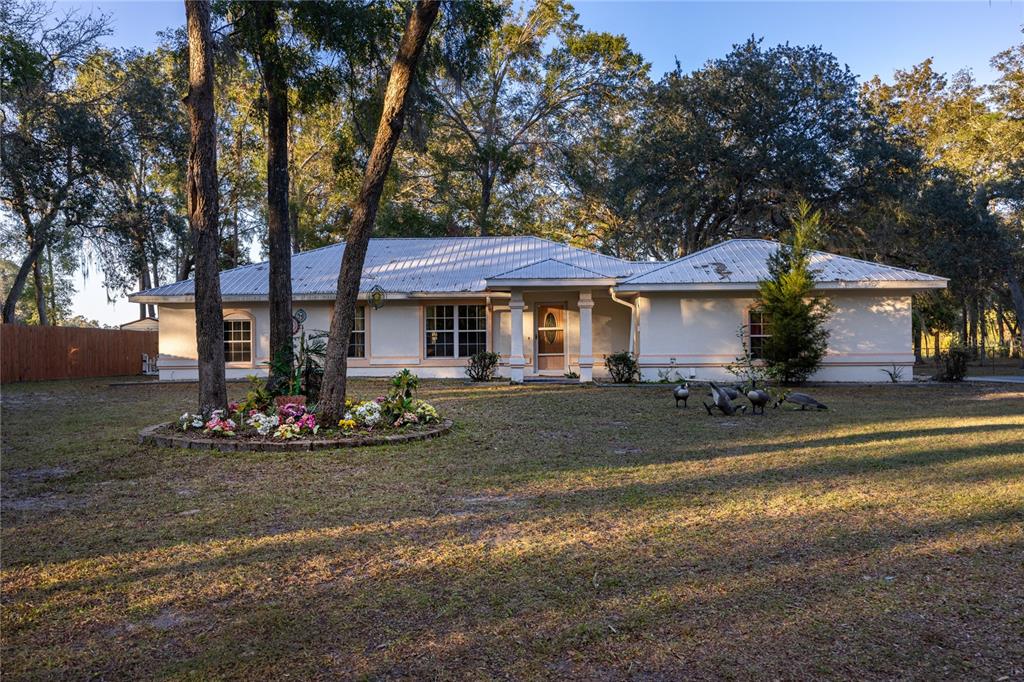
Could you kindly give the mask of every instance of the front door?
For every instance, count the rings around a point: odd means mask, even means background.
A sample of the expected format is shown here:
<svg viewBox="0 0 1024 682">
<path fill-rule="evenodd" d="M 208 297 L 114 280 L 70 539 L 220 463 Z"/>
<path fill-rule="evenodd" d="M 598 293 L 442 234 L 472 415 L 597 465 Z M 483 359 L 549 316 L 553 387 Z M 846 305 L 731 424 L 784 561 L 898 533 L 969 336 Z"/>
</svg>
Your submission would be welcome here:
<svg viewBox="0 0 1024 682">
<path fill-rule="evenodd" d="M 538 374 L 561 375 L 565 372 L 565 306 L 556 304 L 538 304 L 536 317 L 536 366 Z"/>
</svg>

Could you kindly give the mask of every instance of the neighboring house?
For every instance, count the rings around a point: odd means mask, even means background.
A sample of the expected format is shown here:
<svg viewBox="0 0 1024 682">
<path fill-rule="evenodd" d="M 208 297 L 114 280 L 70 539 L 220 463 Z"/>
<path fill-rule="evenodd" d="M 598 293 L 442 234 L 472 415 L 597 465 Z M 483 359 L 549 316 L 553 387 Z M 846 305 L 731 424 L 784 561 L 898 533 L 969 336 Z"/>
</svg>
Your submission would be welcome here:
<svg viewBox="0 0 1024 682">
<path fill-rule="evenodd" d="M 575 372 L 584 383 L 605 373 L 604 357 L 626 349 L 636 352 L 644 379 L 658 379 L 659 371 L 674 370 L 687 379 L 727 379 L 725 367 L 742 351 L 736 329 L 746 324 L 751 348 L 756 352 L 771 327 L 753 311 L 759 280 L 767 276 L 766 261 L 779 246 L 776 242 L 738 238 L 669 262 L 631 262 L 535 237 L 371 239 L 363 273 L 361 299 L 350 344 L 349 375 L 384 376 L 406 366 L 424 377 L 462 377 L 468 356 L 485 349 L 501 354 L 501 374 L 518 382 L 526 378 Z M 886 378 L 879 370 L 912 365 L 911 295 L 922 290 L 945 288 L 947 280 L 931 275 L 816 251 L 810 261 L 817 272 L 819 291 L 834 303 L 828 355 L 814 379 L 829 381 L 878 381 Z M 268 265 L 262 262 L 221 273 L 227 368 L 229 378 L 264 372 L 269 355 Z M 193 282 L 187 280 L 130 295 L 130 301 L 160 305 L 160 379 L 197 378 Z M 329 329 L 344 243 L 293 255 L 292 266 L 295 327 L 310 332 Z M 371 291 L 384 292 L 383 301 L 371 300 Z"/>
<path fill-rule="evenodd" d="M 152 317 L 143 317 L 143 318 L 119 325 L 120 330 L 139 331 L 159 331 L 159 320 Z"/>
</svg>

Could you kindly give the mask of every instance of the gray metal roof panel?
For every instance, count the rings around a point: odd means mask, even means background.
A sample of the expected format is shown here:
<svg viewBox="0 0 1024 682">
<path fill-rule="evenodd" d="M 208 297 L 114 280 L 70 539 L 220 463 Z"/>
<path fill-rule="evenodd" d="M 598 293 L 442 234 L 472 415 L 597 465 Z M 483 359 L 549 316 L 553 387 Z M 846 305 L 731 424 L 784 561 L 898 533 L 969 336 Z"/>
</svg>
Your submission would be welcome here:
<svg viewBox="0 0 1024 682">
<path fill-rule="evenodd" d="M 484 291 L 486 278 L 545 260 L 556 260 L 567 266 L 591 271 L 599 276 L 619 278 L 643 272 L 659 264 L 632 262 L 532 236 L 515 237 L 417 238 L 375 238 L 370 240 L 363 271 L 362 286 L 365 291 L 378 284 L 385 291 L 397 293 L 433 292 L 448 293 Z M 296 254 L 292 258 L 293 295 L 331 294 L 336 291 L 338 273 L 345 246 L 344 242 Z M 264 297 L 268 295 L 268 264 L 264 262 L 223 271 L 220 276 L 222 295 Z M 139 293 L 148 296 L 191 296 L 194 292 L 192 280 L 185 280 Z"/>
<path fill-rule="evenodd" d="M 755 283 L 768 277 L 768 260 L 779 248 L 779 242 L 756 239 L 733 239 L 699 251 L 624 280 L 622 285 L 682 284 Z M 942 282 L 944 278 L 910 270 L 814 250 L 809 258 L 811 267 L 816 273 L 819 282 Z"/>
</svg>

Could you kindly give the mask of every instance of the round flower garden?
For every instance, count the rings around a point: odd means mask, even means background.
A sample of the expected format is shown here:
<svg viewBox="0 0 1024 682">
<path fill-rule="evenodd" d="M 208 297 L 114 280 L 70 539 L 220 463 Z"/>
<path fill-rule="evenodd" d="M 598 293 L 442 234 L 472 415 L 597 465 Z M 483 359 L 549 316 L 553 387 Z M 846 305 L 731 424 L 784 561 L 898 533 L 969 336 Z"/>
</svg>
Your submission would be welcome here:
<svg viewBox="0 0 1024 682">
<path fill-rule="evenodd" d="M 430 403 L 415 397 L 419 379 L 406 369 L 392 376 L 387 394 L 364 400 L 346 400 L 344 416 L 335 423 L 323 423 L 310 396 L 299 393 L 274 396 L 266 387 L 263 379 L 251 376 L 249 389 L 243 401 L 232 401 L 225 410 L 214 410 L 211 414 L 184 413 L 176 421 L 149 427 L 140 433 L 140 440 L 163 446 L 235 450 L 296 450 L 380 444 L 422 439 L 441 434 L 451 428 L 452 420 L 444 420 Z"/>
</svg>

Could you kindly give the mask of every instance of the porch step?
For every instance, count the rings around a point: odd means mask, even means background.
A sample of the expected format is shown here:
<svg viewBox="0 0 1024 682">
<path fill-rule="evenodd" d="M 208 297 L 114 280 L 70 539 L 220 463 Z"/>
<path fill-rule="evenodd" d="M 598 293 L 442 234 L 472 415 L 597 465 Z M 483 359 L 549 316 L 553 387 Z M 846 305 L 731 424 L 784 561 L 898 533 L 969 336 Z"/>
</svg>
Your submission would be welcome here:
<svg viewBox="0 0 1024 682">
<path fill-rule="evenodd" d="M 567 385 L 572 384 L 580 384 L 579 379 L 560 377 L 524 377 L 523 384 L 554 384 L 556 385 L 563 384 Z"/>
</svg>

